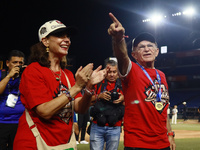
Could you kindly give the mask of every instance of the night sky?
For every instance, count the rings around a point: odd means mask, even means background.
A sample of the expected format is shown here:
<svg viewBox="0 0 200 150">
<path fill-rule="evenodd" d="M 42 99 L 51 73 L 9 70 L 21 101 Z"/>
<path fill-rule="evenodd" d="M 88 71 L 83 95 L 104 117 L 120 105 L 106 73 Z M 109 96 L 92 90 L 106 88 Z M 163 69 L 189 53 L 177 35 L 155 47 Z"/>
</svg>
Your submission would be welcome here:
<svg viewBox="0 0 200 150">
<path fill-rule="evenodd" d="M 170 14 L 181 11 L 188 6 L 195 6 L 196 11 L 200 10 L 199 7 L 200 0 L 39 0 L 29 0 L 25 1 L 15 0 L 1 0 L 0 5 L 0 14 L 1 20 L 0 24 L 1 32 L 1 47 L 0 58 L 5 60 L 5 57 L 10 50 L 17 49 L 23 51 L 28 58 L 30 46 L 38 42 L 38 30 L 41 25 L 47 21 L 57 19 L 64 23 L 67 26 L 74 26 L 78 28 L 79 34 L 71 39 L 72 43 L 70 48 L 68 57 L 74 60 L 69 63 L 74 66 L 74 71 L 81 65 L 85 66 L 87 63 L 92 62 L 97 66 L 102 64 L 107 57 L 113 56 L 111 42 L 111 37 L 107 34 L 107 30 L 112 21 L 107 14 L 111 12 L 116 16 L 126 29 L 126 34 L 130 37 L 126 39 L 129 53 L 130 53 L 131 42 L 134 37 L 141 32 L 150 32 L 156 36 L 159 46 L 166 45 L 168 46 L 168 51 L 172 52 L 188 50 L 193 48 L 191 44 L 193 40 L 200 37 L 199 31 L 200 29 L 200 19 L 198 14 L 192 18 L 185 18 L 182 16 L 174 18 Z M 148 15 L 157 10 L 167 16 L 167 21 L 156 26 L 154 26 L 149 23 L 142 23 L 142 20 L 148 18 Z"/>
</svg>

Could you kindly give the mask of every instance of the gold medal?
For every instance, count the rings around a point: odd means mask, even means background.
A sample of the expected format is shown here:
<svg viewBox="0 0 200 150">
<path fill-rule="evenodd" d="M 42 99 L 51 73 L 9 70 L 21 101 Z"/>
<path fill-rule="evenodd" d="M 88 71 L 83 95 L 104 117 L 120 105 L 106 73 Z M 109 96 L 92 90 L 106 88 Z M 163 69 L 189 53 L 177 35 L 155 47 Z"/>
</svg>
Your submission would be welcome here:
<svg viewBox="0 0 200 150">
<path fill-rule="evenodd" d="M 163 109 L 163 104 L 160 102 L 156 102 L 155 104 L 155 108 L 159 111 Z"/>
</svg>

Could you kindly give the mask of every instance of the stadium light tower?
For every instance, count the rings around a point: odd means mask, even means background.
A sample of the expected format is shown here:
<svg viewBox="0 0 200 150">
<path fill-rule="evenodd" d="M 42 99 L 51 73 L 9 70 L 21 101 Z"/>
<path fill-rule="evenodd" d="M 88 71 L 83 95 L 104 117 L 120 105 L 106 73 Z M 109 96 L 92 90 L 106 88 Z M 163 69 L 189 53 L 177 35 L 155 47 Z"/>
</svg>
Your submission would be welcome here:
<svg viewBox="0 0 200 150">
<path fill-rule="evenodd" d="M 183 15 L 191 16 L 195 15 L 195 9 L 193 8 L 190 8 L 186 9 L 184 12 L 183 10 Z"/>
<path fill-rule="evenodd" d="M 153 24 L 157 24 L 163 21 L 168 18 L 169 18 L 169 16 L 167 17 L 166 15 L 158 14 L 160 13 L 156 13 L 153 15 L 150 16 L 152 17 L 142 20 L 143 23 L 150 22 Z M 170 15 L 173 17 L 186 16 L 191 17 L 195 15 L 196 13 L 195 9 L 192 7 L 189 8 L 181 12 L 177 12 Z"/>
<path fill-rule="evenodd" d="M 163 18 L 162 15 L 153 15 L 151 18 L 152 23 L 156 24 L 162 22 Z"/>
<path fill-rule="evenodd" d="M 160 14 L 154 15 L 156 14 L 153 15 L 149 18 L 142 20 L 142 22 L 153 22 L 151 23 L 156 24 L 162 22 L 165 17 L 166 19 L 166 16 L 162 16 L 161 14 L 159 15 Z"/>
</svg>

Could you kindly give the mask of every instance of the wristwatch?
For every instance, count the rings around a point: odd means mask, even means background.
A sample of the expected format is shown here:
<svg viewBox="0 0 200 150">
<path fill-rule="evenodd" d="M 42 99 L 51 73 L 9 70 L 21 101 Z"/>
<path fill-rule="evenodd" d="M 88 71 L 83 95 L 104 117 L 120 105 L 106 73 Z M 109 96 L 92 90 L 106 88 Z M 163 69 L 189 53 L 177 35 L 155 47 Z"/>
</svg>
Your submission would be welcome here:
<svg viewBox="0 0 200 150">
<path fill-rule="evenodd" d="M 175 132 L 173 131 L 167 133 L 168 136 L 172 136 L 175 137 Z"/>
</svg>

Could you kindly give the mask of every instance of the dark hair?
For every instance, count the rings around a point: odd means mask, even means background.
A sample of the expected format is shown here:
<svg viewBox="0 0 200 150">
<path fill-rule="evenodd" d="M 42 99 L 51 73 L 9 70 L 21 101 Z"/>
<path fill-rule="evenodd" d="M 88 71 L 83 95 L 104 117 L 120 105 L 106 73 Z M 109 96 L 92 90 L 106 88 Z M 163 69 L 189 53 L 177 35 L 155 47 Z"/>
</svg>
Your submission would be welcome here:
<svg viewBox="0 0 200 150">
<path fill-rule="evenodd" d="M 25 58 L 25 57 L 24 53 L 18 50 L 12 50 L 9 54 L 7 60 L 9 60 L 10 62 L 11 58 L 12 57 L 16 56 L 17 57 L 21 57 Z"/>
<path fill-rule="evenodd" d="M 112 66 L 116 66 L 117 64 L 117 62 L 113 60 L 110 60 L 109 58 L 105 60 L 104 64 L 105 68 L 108 64 Z"/>
<path fill-rule="evenodd" d="M 31 47 L 30 49 L 31 53 L 29 57 L 28 64 L 32 63 L 33 62 L 38 62 L 41 66 L 48 67 L 49 69 L 50 65 L 50 62 L 48 58 L 49 57 L 49 53 L 46 50 L 46 48 L 42 42 L 39 42 L 32 46 Z M 64 56 L 61 61 L 60 64 L 62 69 L 65 69 L 67 65 L 67 61 L 65 56 Z"/>
</svg>

